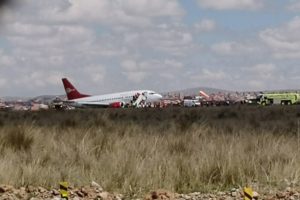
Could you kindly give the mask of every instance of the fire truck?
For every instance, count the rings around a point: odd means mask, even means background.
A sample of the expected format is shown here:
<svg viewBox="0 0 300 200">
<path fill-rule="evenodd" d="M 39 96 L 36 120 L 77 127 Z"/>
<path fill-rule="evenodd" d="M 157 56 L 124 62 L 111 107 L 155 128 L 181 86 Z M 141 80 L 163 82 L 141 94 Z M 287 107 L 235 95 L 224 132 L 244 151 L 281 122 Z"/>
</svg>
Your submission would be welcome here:
<svg viewBox="0 0 300 200">
<path fill-rule="evenodd" d="M 296 104 L 300 102 L 300 94 L 298 93 L 264 93 L 258 96 L 258 104 L 263 105 L 263 106 L 276 104 L 283 105 L 291 105 Z"/>
</svg>

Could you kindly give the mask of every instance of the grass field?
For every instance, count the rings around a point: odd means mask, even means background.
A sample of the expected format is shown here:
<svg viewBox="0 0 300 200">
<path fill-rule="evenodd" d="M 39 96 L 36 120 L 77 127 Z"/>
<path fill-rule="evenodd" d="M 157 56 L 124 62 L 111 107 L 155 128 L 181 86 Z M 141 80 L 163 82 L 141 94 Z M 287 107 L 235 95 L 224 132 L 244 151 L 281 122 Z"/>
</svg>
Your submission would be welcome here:
<svg viewBox="0 0 300 200">
<path fill-rule="evenodd" d="M 106 190 L 123 193 L 128 195 L 145 193 L 152 189 L 163 188 L 178 192 L 206 191 L 221 190 L 253 183 L 265 186 L 280 187 L 281 182 L 300 183 L 300 141 L 299 132 L 300 106 L 287 106 L 257 107 L 245 106 L 243 107 L 230 107 L 185 109 L 181 108 L 160 110 L 161 109 L 138 109 L 84 110 L 64 112 L 0 112 L 0 183 L 21 186 L 31 185 L 49 187 L 57 186 L 58 181 L 66 180 L 77 186 L 86 185 L 93 181 L 100 183 Z"/>
</svg>

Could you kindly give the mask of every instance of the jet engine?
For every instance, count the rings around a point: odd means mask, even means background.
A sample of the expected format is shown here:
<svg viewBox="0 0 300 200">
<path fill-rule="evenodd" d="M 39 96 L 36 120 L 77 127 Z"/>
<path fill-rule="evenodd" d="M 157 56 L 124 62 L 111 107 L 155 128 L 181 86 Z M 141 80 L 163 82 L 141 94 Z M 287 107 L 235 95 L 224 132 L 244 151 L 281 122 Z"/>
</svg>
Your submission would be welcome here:
<svg viewBox="0 0 300 200">
<path fill-rule="evenodd" d="M 116 102 L 109 104 L 109 108 L 122 108 L 125 104 L 122 102 Z"/>
</svg>

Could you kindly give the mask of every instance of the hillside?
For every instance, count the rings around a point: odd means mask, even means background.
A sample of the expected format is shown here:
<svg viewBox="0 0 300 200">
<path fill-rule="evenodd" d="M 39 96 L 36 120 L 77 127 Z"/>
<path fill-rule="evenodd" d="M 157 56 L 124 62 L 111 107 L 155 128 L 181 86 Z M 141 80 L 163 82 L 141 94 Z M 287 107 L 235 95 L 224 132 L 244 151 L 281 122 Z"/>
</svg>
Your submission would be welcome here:
<svg viewBox="0 0 300 200">
<path fill-rule="evenodd" d="M 168 92 L 163 92 L 161 93 L 165 95 L 168 94 L 180 94 L 184 96 L 194 96 L 199 94 L 199 91 L 203 91 L 208 94 L 217 93 L 221 92 L 224 93 L 233 92 L 231 91 L 221 89 L 205 87 L 197 87 L 195 88 L 189 88 L 181 90 L 172 91 Z"/>
</svg>

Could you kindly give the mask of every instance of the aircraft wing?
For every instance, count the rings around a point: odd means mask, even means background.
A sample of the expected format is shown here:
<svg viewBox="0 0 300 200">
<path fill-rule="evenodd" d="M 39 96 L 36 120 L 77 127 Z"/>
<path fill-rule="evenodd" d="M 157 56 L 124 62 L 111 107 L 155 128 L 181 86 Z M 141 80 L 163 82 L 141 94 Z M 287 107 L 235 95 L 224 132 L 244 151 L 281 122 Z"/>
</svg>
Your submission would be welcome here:
<svg viewBox="0 0 300 200">
<path fill-rule="evenodd" d="M 104 103 L 96 102 L 88 102 L 88 101 L 86 102 L 82 101 L 78 102 L 74 101 L 69 101 L 66 103 L 70 105 L 70 106 L 82 108 L 109 108 L 107 107 L 114 108 L 120 108 L 124 106 L 123 102 Z"/>
<path fill-rule="evenodd" d="M 96 108 L 106 108 L 110 106 L 111 105 L 107 103 L 91 102 L 87 102 L 81 101 L 83 102 L 69 101 L 65 101 L 63 102 L 71 106 L 81 108 L 87 107 Z"/>
</svg>

